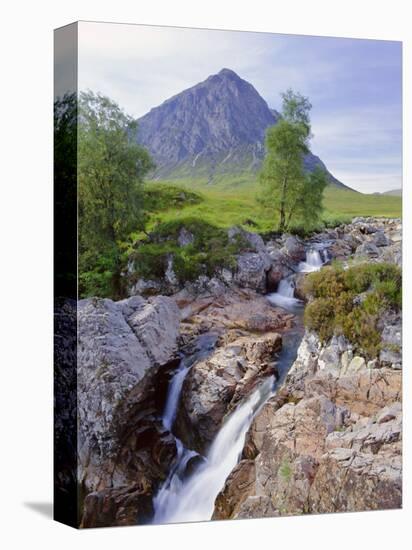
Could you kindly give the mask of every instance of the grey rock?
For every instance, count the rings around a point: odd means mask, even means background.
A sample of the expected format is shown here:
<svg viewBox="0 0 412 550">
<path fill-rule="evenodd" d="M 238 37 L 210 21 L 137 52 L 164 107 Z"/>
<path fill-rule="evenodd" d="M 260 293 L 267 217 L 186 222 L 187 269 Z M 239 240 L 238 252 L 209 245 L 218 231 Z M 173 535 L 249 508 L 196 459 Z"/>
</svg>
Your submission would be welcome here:
<svg viewBox="0 0 412 550">
<path fill-rule="evenodd" d="M 178 243 L 180 247 L 183 247 L 193 243 L 194 241 L 194 235 L 189 231 L 186 228 L 182 227 L 179 233 L 178 238 Z"/>
<path fill-rule="evenodd" d="M 306 254 L 304 244 L 294 236 L 288 236 L 285 241 L 283 247 L 282 251 L 293 261 L 297 263 L 297 262 L 305 260 Z"/>
<path fill-rule="evenodd" d="M 378 230 L 377 232 L 373 234 L 371 242 L 377 246 L 378 247 L 384 247 L 389 245 L 390 243 L 389 239 L 388 239 L 383 230 Z"/>
<path fill-rule="evenodd" d="M 236 237 L 240 237 L 244 241 L 249 244 L 252 250 L 256 252 L 266 252 L 265 244 L 261 236 L 255 233 L 247 231 L 240 227 L 235 226 L 228 229 L 228 234 L 229 240 L 233 243 L 236 239 Z"/>
<path fill-rule="evenodd" d="M 355 254 L 357 256 L 363 256 L 371 258 L 377 258 L 380 254 L 380 252 L 378 248 L 374 243 L 370 242 L 364 242 L 364 243 L 357 247 Z"/>
<path fill-rule="evenodd" d="M 78 440 L 80 477 L 89 490 L 94 490 L 101 485 L 110 486 L 113 468 L 110 464 L 114 453 L 118 453 L 122 439 L 129 429 L 130 415 L 136 416 L 148 398 L 159 368 L 173 358 L 177 350 L 177 341 L 179 333 L 180 314 L 175 302 L 169 298 L 160 296 L 146 301 L 141 297 L 137 296 L 118 302 L 107 299 L 89 299 L 79 301 L 78 314 L 79 337 L 78 346 L 78 405 L 79 425 Z"/>
<path fill-rule="evenodd" d="M 396 364 L 401 365 L 402 361 L 402 330 L 400 318 L 398 318 L 394 324 L 385 324 L 382 333 L 382 347 L 379 358 L 381 363 L 390 364 Z"/>
<path fill-rule="evenodd" d="M 249 288 L 262 292 L 265 292 L 266 288 L 266 274 L 269 270 L 271 266 L 270 258 L 266 253 L 261 253 L 245 252 L 247 253 L 240 254 L 237 259 L 237 270 L 234 279 L 237 284 L 242 287 Z"/>
</svg>

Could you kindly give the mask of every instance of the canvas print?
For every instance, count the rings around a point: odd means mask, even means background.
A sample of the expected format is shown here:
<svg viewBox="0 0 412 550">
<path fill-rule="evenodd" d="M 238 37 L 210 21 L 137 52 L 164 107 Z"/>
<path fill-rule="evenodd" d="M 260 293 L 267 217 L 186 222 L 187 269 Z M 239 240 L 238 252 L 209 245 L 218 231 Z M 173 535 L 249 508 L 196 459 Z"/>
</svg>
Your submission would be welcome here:
<svg viewBox="0 0 412 550">
<path fill-rule="evenodd" d="M 394 509 L 402 506 L 402 197 L 402 47 L 401 42 L 88 22 L 80 22 L 55 31 L 55 519 L 83 528 Z"/>
</svg>

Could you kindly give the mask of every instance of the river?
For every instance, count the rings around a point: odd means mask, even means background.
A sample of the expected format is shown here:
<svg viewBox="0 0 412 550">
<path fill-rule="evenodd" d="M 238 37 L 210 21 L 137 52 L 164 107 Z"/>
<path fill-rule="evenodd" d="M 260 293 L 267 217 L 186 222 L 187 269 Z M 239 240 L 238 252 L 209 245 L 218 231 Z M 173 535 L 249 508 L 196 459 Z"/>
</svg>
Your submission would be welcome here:
<svg viewBox="0 0 412 550">
<path fill-rule="evenodd" d="M 277 358 L 278 379 L 271 377 L 265 379 L 226 419 L 211 445 L 205 457 L 200 457 L 195 451 L 186 448 L 176 436 L 177 457 L 166 480 L 160 488 L 154 499 L 154 513 L 153 524 L 210 520 L 212 516 L 216 497 L 223 487 L 227 478 L 240 459 L 248 430 L 254 417 L 268 399 L 274 395 L 278 386 L 282 383 L 297 354 L 297 350 L 304 333 L 303 322 L 303 302 L 294 297 L 294 280 L 293 275 L 279 282 L 278 292 L 267 295 L 267 299 L 276 306 L 295 314 L 294 327 L 282 334 L 282 349 Z M 175 419 L 184 380 L 192 365 L 212 351 L 217 335 L 206 334 L 198 338 L 198 351 L 190 357 L 183 357 L 179 366 L 170 383 L 163 416 L 164 427 L 173 433 L 173 424 Z M 297 271 L 302 272 L 318 271 L 327 259 L 327 252 L 311 247 L 306 253 L 306 260 L 298 264 Z M 188 463 L 197 456 L 198 464 L 188 476 L 187 471 Z"/>
</svg>

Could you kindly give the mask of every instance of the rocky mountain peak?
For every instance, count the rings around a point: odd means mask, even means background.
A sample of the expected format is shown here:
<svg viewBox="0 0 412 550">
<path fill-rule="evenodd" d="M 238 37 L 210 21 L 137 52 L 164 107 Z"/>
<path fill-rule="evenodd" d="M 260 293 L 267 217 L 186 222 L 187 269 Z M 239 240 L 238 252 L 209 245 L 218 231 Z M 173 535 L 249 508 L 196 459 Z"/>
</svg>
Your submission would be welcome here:
<svg viewBox="0 0 412 550">
<path fill-rule="evenodd" d="M 276 124 L 280 116 L 278 112 L 270 108 L 254 87 L 230 68 L 222 68 L 218 73 L 172 97 L 153 109 L 139 120 L 137 140 L 148 149 L 156 164 L 155 178 L 178 179 L 188 177 L 207 178 L 210 182 L 217 176 L 224 174 L 254 173 L 260 168 L 264 155 L 265 132 L 269 126 Z M 311 154 L 304 160 L 308 170 L 324 163 Z M 331 176 L 331 181 L 341 184 Z"/>
</svg>

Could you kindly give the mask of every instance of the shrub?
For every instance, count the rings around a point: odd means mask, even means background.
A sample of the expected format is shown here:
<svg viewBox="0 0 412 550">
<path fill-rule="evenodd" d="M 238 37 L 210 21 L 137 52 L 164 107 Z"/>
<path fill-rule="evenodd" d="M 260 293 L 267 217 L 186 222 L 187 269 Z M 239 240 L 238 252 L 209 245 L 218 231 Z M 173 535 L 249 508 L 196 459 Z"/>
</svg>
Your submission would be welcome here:
<svg viewBox="0 0 412 550">
<path fill-rule="evenodd" d="M 173 268 L 179 282 L 192 281 L 202 274 L 212 276 L 218 268 L 234 268 L 236 264 L 236 255 L 243 249 L 249 246 L 239 234 L 229 241 L 227 230 L 219 228 L 204 221 L 191 217 L 160 223 L 150 235 L 150 240 L 143 241 L 131 256 L 133 260 L 138 275 L 145 278 L 163 278 L 166 269 L 168 258 L 173 255 Z M 182 227 L 194 236 L 193 242 L 185 246 L 179 246 L 178 238 Z"/>
<path fill-rule="evenodd" d="M 382 312 L 389 309 L 399 310 L 401 306 L 401 292 L 402 282 L 400 269 L 394 264 L 380 263 L 382 264 L 359 264 L 345 270 L 339 265 L 326 267 L 320 271 L 307 276 L 304 286 L 304 291 L 310 300 L 305 310 L 304 321 L 307 328 L 317 332 L 322 342 L 326 342 L 335 334 L 342 334 L 354 345 L 355 350 L 371 358 L 375 357 L 379 352 L 381 336 L 377 324 Z"/>
</svg>

